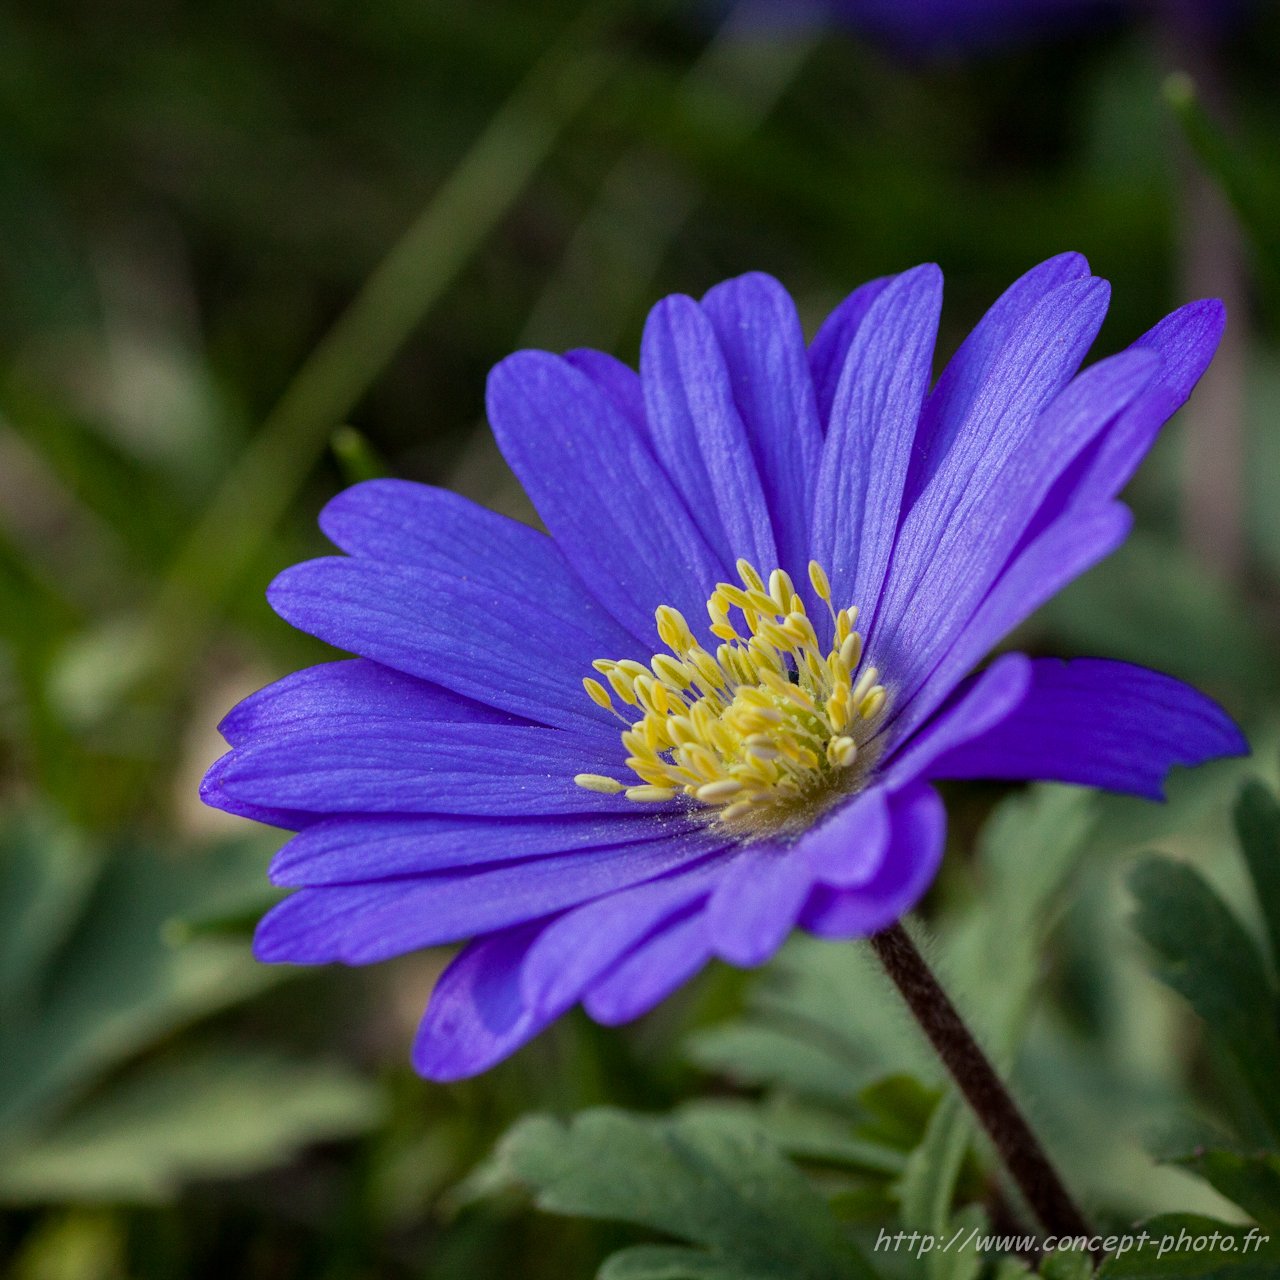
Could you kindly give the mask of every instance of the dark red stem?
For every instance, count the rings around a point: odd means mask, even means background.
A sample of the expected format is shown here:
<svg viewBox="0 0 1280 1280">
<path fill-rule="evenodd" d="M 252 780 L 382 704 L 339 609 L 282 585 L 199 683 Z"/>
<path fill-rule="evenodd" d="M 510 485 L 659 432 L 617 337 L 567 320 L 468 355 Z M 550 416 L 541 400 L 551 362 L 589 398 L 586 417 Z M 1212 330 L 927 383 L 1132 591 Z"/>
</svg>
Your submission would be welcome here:
<svg viewBox="0 0 1280 1280">
<path fill-rule="evenodd" d="M 870 938 L 873 949 L 987 1133 L 1026 1202 L 1047 1233 L 1059 1237 L 1090 1237 L 1094 1234 L 1041 1147 L 1024 1116 L 901 923 L 894 925 Z"/>
</svg>

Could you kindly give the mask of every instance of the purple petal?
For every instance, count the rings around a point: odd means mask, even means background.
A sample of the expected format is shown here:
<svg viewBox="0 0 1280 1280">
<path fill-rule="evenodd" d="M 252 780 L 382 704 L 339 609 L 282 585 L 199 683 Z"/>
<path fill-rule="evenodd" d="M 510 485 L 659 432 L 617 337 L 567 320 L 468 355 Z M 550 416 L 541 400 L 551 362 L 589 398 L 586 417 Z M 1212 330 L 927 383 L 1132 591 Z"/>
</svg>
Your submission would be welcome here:
<svg viewBox="0 0 1280 1280">
<path fill-rule="evenodd" d="M 632 1020 L 649 1011 L 705 966 L 712 957 L 702 916 L 696 911 L 672 923 L 630 953 L 624 960 L 587 990 L 582 1003 L 592 1018 L 605 1025 L 618 1025 Z"/>
<path fill-rule="evenodd" d="M 561 915 L 546 928 L 529 954 L 522 974 L 525 1001 L 537 1008 L 564 1008 L 581 997 L 583 991 L 666 922 L 698 904 L 724 869 L 724 857 L 711 857 L 688 869 L 609 895 Z"/>
<path fill-rule="evenodd" d="M 942 293 L 942 275 L 936 266 L 928 265 L 899 275 L 876 299 L 854 337 L 841 376 L 824 447 L 814 500 L 813 555 L 829 573 L 837 603 L 857 604 L 866 616 L 874 613 L 896 532 L 903 485 L 924 395 L 928 387 Z"/>
<path fill-rule="evenodd" d="M 813 490 L 822 447 L 822 431 L 800 322 L 790 295 L 773 277 L 753 272 L 718 285 L 705 295 L 700 305 L 713 326 L 728 373 L 734 399 L 747 430 L 772 519 L 779 566 L 789 568 L 801 581 L 809 555 L 809 528 Z"/>
<path fill-rule="evenodd" d="M 1113 503 L 1104 508 L 1062 518 L 1021 551 L 1005 571 L 939 663 L 912 698 L 892 712 L 895 717 L 892 728 L 897 740 L 904 740 L 943 702 L 957 684 L 1001 639 L 1065 585 L 1117 548 L 1129 533 L 1132 516 L 1122 504 Z"/>
<path fill-rule="evenodd" d="M 895 789 L 905 786 L 918 777 L 927 776 L 933 762 L 956 746 L 985 732 L 1009 716 L 1028 693 L 1033 663 L 1025 655 L 1013 653 L 998 657 L 990 667 L 956 692 L 948 703 L 926 726 L 907 739 L 899 739 L 891 746 L 879 779 L 886 788 Z"/>
<path fill-rule="evenodd" d="M 202 802 L 210 807 L 254 821 L 286 830 L 298 832 L 316 821 L 317 814 L 275 806 L 247 803 L 227 793 L 223 787 L 223 778 L 235 753 L 228 752 L 210 766 L 200 784 L 199 792 Z"/>
<path fill-rule="evenodd" d="M 319 523 L 329 540 L 348 554 L 399 567 L 422 569 L 436 582 L 461 580 L 521 609 L 533 609 L 590 636 L 603 652 L 625 651 L 633 640 L 587 593 L 547 534 L 484 508 L 452 492 L 398 479 L 378 479 L 356 485 L 335 496 L 321 512 Z"/>
<path fill-rule="evenodd" d="M 561 1011 L 534 1012 L 520 999 L 519 976 L 522 959 L 537 935 L 537 928 L 521 927 L 480 939 L 461 950 L 439 979 L 433 992 L 413 1046 L 413 1064 L 421 1075 L 438 1082 L 450 1082 L 482 1073 L 507 1057 L 545 1028 Z"/>
<path fill-rule="evenodd" d="M 808 355 L 815 391 L 820 424 L 824 432 L 829 421 L 842 371 L 851 345 L 871 306 L 896 277 L 886 276 L 866 283 L 849 295 L 824 321 L 810 346 Z"/>
<path fill-rule="evenodd" d="M 549 818 L 527 817 L 498 818 L 448 815 L 386 816 L 356 815 L 322 819 L 283 846 L 272 861 L 271 878 L 276 885 L 319 886 L 407 876 L 569 852 L 573 850 L 624 845 L 691 831 L 695 822 L 681 815 L 655 815 L 634 804 L 630 813 Z"/>
<path fill-rule="evenodd" d="M 1011 713 L 984 733 L 959 744 L 930 763 L 929 777 L 1056 780 L 1163 799 L 1163 780 L 1175 765 L 1190 767 L 1218 757 L 1248 754 L 1247 742 L 1229 716 L 1211 698 L 1168 676 L 1125 663 L 1093 659 L 1074 660 L 1041 659 L 1032 663 L 1030 690 Z"/>
<path fill-rule="evenodd" d="M 542 352 L 524 351 L 505 359 L 489 375 L 487 407 L 497 442 L 569 563 L 599 603 L 646 646 L 655 644 L 654 609 L 660 604 L 672 604 L 692 620 L 702 617 L 709 592 L 726 569 L 705 540 L 641 432 L 588 377 L 562 359 Z"/>
<path fill-rule="evenodd" d="M 758 845 L 745 848 L 726 868 L 710 898 L 705 913 L 706 932 L 714 952 L 733 964 L 745 967 L 759 965 L 776 951 L 792 928 L 814 882 L 813 873 L 805 859 L 788 846 Z"/>
<path fill-rule="evenodd" d="M 895 796 L 891 811 L 892 837 L 878 872 L 867 883 L 853 888 L 837 889 L 822 886 L 814 890 L 801 915 L 800 926 L 820 937 L 839 939 L 868 936 L 898 921 L 915 906 L 933 881 L 941 861 L 945 843 L 945 810 L 938 795 L 929 787 L 915 786 Z"/>
<path fill-rule="evenodd" d="M 701 833 L 661 839 L 614 849 L 581 850 L 468 871 L 376 881 L 363 884 L 299 889 L 271 910 L 258 925 L 254 953 L 265 962 L 367 964 L 445 942 L 452 942 L 540 918 L 668 873 L 706 856 L 716 845 Z"/>
<path fill-rule="evenodd" d="M 917 440 L 917 451 L 912 463 L 904 496 L 904 510 L 910 507 L 941 464 L 962 424 L 969 418 L 979 398 L 983 397 L 996 363 L 1046 297 L 1064 285 L 1088 276 L 1088 262 L 1078 253 L 1065 253 L 1043 262 L 1014 282 L 994 303 L 948 363 L 923 409 Z"/>
<path fill-rule="evenodd" d="M 1159 359 L 1150 351 L 1131 351 L 1097 364 L 1078 377 L 1038 416 L 1001 419 L 975 448 L 974 466 L 944 465 L 907 516 L 900 531 L 879 612 L 867 638 L 868 649 L 885 671 L 893 672 L 897 696 L 906 702 L 950 647 L 1013 554 L 1060 472 L 1141 393 L 1157 373 Z"/>
<path fill-rule="evenodd" d="M 679 294 L 665 299 L 650 311 L 642 342 L 641 367 L 647 419 L 658 456 L 707 540 L 727 566 L 743 555 L 757 565 L 777 565 L 777 554 L 769 512 L 748 433 L 736 405 L 725 360 L 708 317 L 691 298 Z"/>
<path fill-rule="evenodd" d="M 515 723 L 510 716 L 448 690 L 365 659 L 351 659 L 305 668 L 269 685 L 240 702 L 223 719 L 218 729 L 231 746 L 243 745 L 251 739 L 298 722 L 328 722 L 336 734 L 346 725 L 357 723 L 371 715 L 400 715 L 425 721 L 458 720 L 480 723 Z"/>
<path fill-rule="evenodd" d="M 643 389 L 639 374 L 629 366 L 609 354 L 588 348 L 567 351 L 563 357 L 568 363 L 585 374 L 642 435 L 647 435 Z"/>
<path fill-rule="evenodd" d="M 303 727 L 290 726 L 234 752 L 220 779 L 223 791 L 240 802 L 300 809 L 318 813 L 429 813 L 525 816 L 582 813 L 623 813 L 635 807 L 625 797 L 586 791 L 572 782 L 578 772 L 617 775 L 626 773 L 615 749 L 602 750 L 599 739 L 538 727 L 419 722 L 398 717 L 371 717 L 337 736 L 321 720 Z M 661 813 L 666 806 L 651 805 L 648 812 Z"/>
<path fill-rule="evenodd" d="M 869 879 L 880 865 L 890 836 L 889 808 L 887 795 L 880 787 L 874 787 L 837 809 L 799 839 L 791 852 L 806 861 L 815 879 L 838 888 L 862 883 Z"/>
<path fill-rule="evenodd" d="M 516 586 L 506 593 L 477 579 L 353 558 L 331 557 L 298 564 L 279 575 L 267 593 L 272 607 L 291 624 L 327 642 L 396 669 L 438 683 L 466 697 L 536 721 L 606 734 L 615 732 L 612 718 L 587 698 L 580 685 L 596 657 L 627 655 L 600 649 L 612 639 L 541 610 L 536 599 Z"/>
<path fill-rule="evenodd" d="M 1154 442 L 1162 425 L 1184 404 L 1215 354 L 1225 323 L 1225 309 L 1220 301 L 1212 300 L 1190 303 L 1168 316 L 1135 343 L 1130 350 L 1155 352 L 1162 360 L 1158 376 L 1137 401 L 1061 477 L 1044 503 L 1031 532 L 1033 536 L 1058 518 L 1065 510 L 1089 509 L 1115 497 L 1127 483 Z"/>
</svg>

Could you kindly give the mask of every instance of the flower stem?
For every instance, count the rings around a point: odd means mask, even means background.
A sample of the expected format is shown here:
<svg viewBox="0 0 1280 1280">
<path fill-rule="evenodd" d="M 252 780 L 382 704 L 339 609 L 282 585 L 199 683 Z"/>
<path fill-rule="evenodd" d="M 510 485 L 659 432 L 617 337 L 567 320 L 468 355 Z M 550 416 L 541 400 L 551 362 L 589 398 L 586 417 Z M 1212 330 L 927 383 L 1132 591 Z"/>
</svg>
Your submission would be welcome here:
<svg viewBox="0 0 1280 1280">
<path fill-rule="evenodd" d="M 1055 1236 L 1090 1237 L 1093 1232 L 1048 1159 L 1018 1107 L 907 932 L 899 922 L 869 939 L 880 961 L 986 1131 L 1014 1182 L 1045 1231 Z"/>
</svg>

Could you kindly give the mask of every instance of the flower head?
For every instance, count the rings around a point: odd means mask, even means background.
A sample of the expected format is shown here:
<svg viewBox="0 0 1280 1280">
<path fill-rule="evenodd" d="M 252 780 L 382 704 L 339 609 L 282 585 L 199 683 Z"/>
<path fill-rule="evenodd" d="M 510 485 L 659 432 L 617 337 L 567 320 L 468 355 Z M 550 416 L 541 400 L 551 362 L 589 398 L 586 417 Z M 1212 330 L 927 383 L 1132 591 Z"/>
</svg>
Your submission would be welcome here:
<svg viewBox="0 0 1280 1280">
<path fill-rule="evenodd" d="M 268 597 L 287 621 L 359 656 L 298 672 L 242 702 L 221 725 L 231 748 L 204 780 L 209 804 L 297 831 L 272 864 L 274 880 L 297 889 L 262 920 L 255 947 L 264 961 L 368 963 L 418 948 L 470 939 L 435 988 L 414 1052 L 417 1069 L 439 1080 L 474 1074 L 499 1061 L 577 1001 L 606 1024 L 639 1016 L 716 956 L 741 966 L 764 962 L 795 926 L 835 939 L 866 935 L 892 924 L 926 892 L 942 856 L 945 816 L 932 783 L 941 778 L 1054 779 L 1158 798 L 1168 769 L 1246 750 L 1239 731 L 1213 702 L 1170 677 L 1118 662 L 1037 660 L 1007 653 L 971 676 L 983 656 L 1038 605 L 1124 540 L 1130 517 L 1115 496 L 1211 359 L 1224 319 L 1215 301 L 1182 307 L 1124 352 L 1078 371 L 1106 312 L 1108 289 L 1076 254 L 1035 267 L 997 301 L 933 383 L 941 273 L 929 265 L 858 288 L 806 345 L 792 301 L 774 279 L 754 274 L 656 306 L 645 329 L 639 373 L 600 352 L 516 353 L 492 372 L 487 401 L 496 438 L 546 524 L 546 535 L 439 490 L 391 479 L 355 486 L 329 503 L 320 524 L 344 555 L 294 566 L 274 582 Z"/>
</svg>

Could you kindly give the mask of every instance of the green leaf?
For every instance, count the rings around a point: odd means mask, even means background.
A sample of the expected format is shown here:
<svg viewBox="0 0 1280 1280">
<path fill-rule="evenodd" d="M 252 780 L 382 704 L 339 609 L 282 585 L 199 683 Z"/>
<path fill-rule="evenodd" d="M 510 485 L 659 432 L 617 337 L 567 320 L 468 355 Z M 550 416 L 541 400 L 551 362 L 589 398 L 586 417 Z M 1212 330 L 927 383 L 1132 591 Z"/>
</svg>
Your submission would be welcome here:
<svg viewBox="0 0 1280 1280">
<path fill-rule="evenodd" d="M 182 1025 L 263 989 L 282 975 L 255 962 L 244 940 L 200 936 L 180 945 L 171 941 L 170 921 L 208 912 L 224 916 L 260 899 L 267 855 L 258 843 L 239 842 L 169 860 L 132 849 L 103 860 L 83 853 L 90 871 L 68 872 L 56 837 L 36 845 L 11 839 L 0 848 L 0 884 L 24 880 L 30 887 L 17 902 L 32 904 L 48 928 L 43 937 L 6 944 L 0 984 L 10 1007 L 0 1027 L 0 1141 L 42 1122 L 77 1090 Z M 92 877 L 92 890 L 86 893 L 80 876 Z M 45 860 L 35 871 L 33 859 Z"/>
<path fill-rule="evenodd" d="M 860 1091 L 856 1099 L 866 1115 L 861 1128 L 886 1142 L 903 1149 L 912 1149 L 922 1142 L 942 1096 L 941 1090 L 927 1087 L 912 1076 L 898 1073 L 877 1080 Z"/>
<path fill-rule="evenodd" d="M 875 1275 L 812 1187 L 756 1129 L 735 1118 L 694 1112 L 669 1118 L 642 1117 L 604 1108 L 583 1112 L 566 1125 L 548 1117 L 525 1118 L 502 1140 L 494 1156 L 491 1183 L 518 1185 L 530 1190 L 538 1207 L 554 1213 L 633 1223 L 701 1247 L 687 1259 L 681 1251 L 631 1253 L 604 1275 L 714 1277 L 721 1280 L 817 1280 Z"/>
<path fill-rule="evenodd" d="M 1248 782 L 1242 790 L 1234 815 L 1238 838 L 1261 908 L 1270 943 L 1274 965 L 1280 968 L 1280 804 L 1266 786 L 1256 780 Z"/>
<path fill-rule="evenodd" d="M 1189 682 L 1215 688 L 1227 687 L 1251 697 L 1276 688 L 1277 672 L 1272 649 L 1257 620 L 1224 585 L 1211 577 L 1175 544 L 1152 534 L 1134 533 L 1123 547 L 1050 601 L 1037 616 L 1074 649 L 1100 652 L 1164 670 L 1175 670 Z"/>
<path fill-rule="evenodd" d="M 70 832 L 33 816 L 11 817 L 0 835 L 0 1009 L 8 1016 L 18 1016 L 18 1004 L 32 997 L 38 974 L 74 922 L 98 870 L 98 863 Z"/>
<path fill-rule="evenodd" d="M 1087 1280 L 1094 1275 L 1094 1267 L 1092 1259 L 1087 1252 L 1076 1250 L 1059 1250 L 1048 1255 L 1042 1264 L 1039 1273 L 1043 1280 Z"/>
<path fill-rule="evenodd" d="M 983 827 L 975 856 L 976 897 L 969 911 L 944 934 L 943 972 L 956 988 L 954 997 L 962 1002 L 966 992 L 981 992 L 981 1002 L 963 1010 L 982 1033 L 985 1048 L 1006 1068 L 1011 1062 L 1043 971 L 1043 949 L 1067 880 L 1084 858 L 1095 823 L 1096 801 L 1092 793 L 1076 788 L 1040 785 L 1001 803 Z"/>
<path fill-rule="evenodd" d="M 1221 1150 L 1197 1152 L 1170 1162 L 1182 1166 L 1208 1182 L 1222 1195 L 1245 1210 L 1257 1223 L 1280 1234 L 1280 1155 L 1273 1153 L 1246 1155 Z"/>
<path fill-rule="evenodd" d="M 1261 256 L 1261 264 L 1271 277 L 1272 283 L 1280 282 L 1280 235 L 1276 229 L 1275 211 L 1280 195 L 1273 156 L 1257 156 L 1228 135 L 1203 106 L 1193 79 L 1183 71 L 1169 76 L 1165 82 L 1163 96 L 1197 158 L 1231 203 Z"/>
<path fill-rule="evenodd" d="M 1212 1038 L 1248 1093 L 1274 1140 L 1280 1133 L 1280 1095 L 1274 1085 L 1280 1062 L 1280 1039 L 1275 1020 L 1274 996 L 1266 969 L 1251 938 L 1205 880 L 1193 868 L 1167 859 L 1151 858 L 1138 865 L 1129 882 L 1138 902 L 1134 925 L 1160 958 L 1154 970 L 1160 979 L 1184 996 L 1206 1024 Z"/>
<path fill-rule="evenodd" d="M 26 1142 L 7 1149 L 0 1170 L 0 1199 L 17 1202 L 121 1200 L 144 1202 L 168 1200 L 189 1178 L 243 1175 L 281 1162 L 307 1143 L 352 1134 L 370 1125 L 377 1112 L 377 1093 L 373 1086 L 342 1067 L 288 1061 L 268 1054 L 239 1050 L 202 1053 L 155 1064 L 135 1072 Z"/>
<path fill-rule="evenodd" d="M 951 1219 L 951 1205 L 960 1171 L 974 1131 L 973 1119 L 957 1092 L 950 1092 L 940 1101 L 931 1118 L 923 1141 L 911 1154 L 898 1189 L 904 1225 L 909 1229 L 916 1229 L 936 1235 L 945 1235 Z M 931 1262 L 929 1269 L 932 1276 L 940 1274 Z"/>
<path fill-rule="evenodd" d="M 1032 1275 L 1030 1268 L 1019 1258 L 1007 1257 L 1002 1259 L 997 1263 L 993 1273 L 992 1280 L 1024 1280 Z"/>
<path fill-rule="evenodd" d="M 713 1256 L 695 1249 L 677 1246 L 641 1245 L 622 1250 L 608 1257 L 598 1272 L 598 1280 L 745 1280 L 752 1273 L 744 1272 L 736 1262 Z"/>
<path fill-rule="evenodd" d="M 683 1109 L 683 1114 L 722 1115 L 756 1127 L 784 1154 L 803 1162 L 886 1177 L 900 1177 L 906 1164 L 901 1148 L 886 1141 L 854 1135 L 850 1119 L 783 1098 L 776 1098 L 762 1104 L 730 1099 L 699 1102 Z"/>
<path fill-rule="evenodd" d="M 1155 1217 L 1136 1230 L 1127 1250 L 1107 1259 L 1098 1272 L 1099 1280 L 1144 1280 L 1168 1277 L 1207 1280 L 1274 1280 L 1280 1256 L 1280 1240 L 1249 1228 L 1198 1215 L 1176 1214 Z"/>
<path fill-rule="evenodd" d="M 989 1232 L 990 1223 L 986 1212 L 980 1205 L 970 1204 L 960 1211 L 947 1224 L 948 1240 L 957 1239 L 961 1241 L 960 1247 L 941 1252 L 935 1249 L 927 1258 L 928 1275 L 934 1280 L 974 1280 L 982 1272 L 985 1262 L 979 1243 L 983 1235 Z"/>
<path fill-rule="evenodd" d="M 697 1064 L 739 1082 L 785 1088 L 805 1098 L 855 1110 L 859 1093 L 868 1085 L 890 1074 L 907 1073 L 929 1081 L 940 1076 L 938 1064 L 867 946 L 824 942 L 801 935 L 794 937 L 780 955 L 750 988 L 744 1020 L 698 1033 L 688 1043 L 688 1054 Z"/>
<path fill-rule="evenodd" d="M 347 485 L 355 485 L 369 480 L 382 478 L 392 474 L 389 465 L 366 435 L 348 423 L 337 428 L 330 437 L 330 446 Z"/>
</svg>

